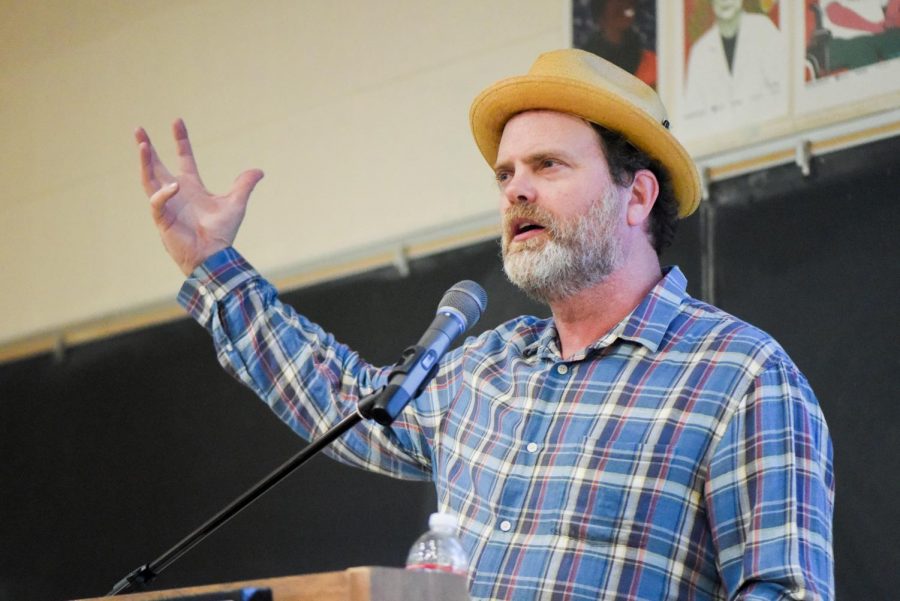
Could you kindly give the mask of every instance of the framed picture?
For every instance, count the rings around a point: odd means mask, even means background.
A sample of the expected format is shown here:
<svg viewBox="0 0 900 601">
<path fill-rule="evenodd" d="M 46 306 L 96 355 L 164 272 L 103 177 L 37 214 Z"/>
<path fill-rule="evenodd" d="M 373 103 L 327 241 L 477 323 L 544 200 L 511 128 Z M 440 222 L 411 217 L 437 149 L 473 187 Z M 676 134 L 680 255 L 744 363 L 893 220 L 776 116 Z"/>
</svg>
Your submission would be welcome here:
<svg viewBox="0 0 900 601">
<path fill-rule="evenodd" d="M 763 123 L 786 116 L 789 108 L 790 68 L 788 35 L 778 3 L 740 0 L 684 0 L 682 18 L 683 42 L 679 47 L 683 69 L 679 96 L 680 122 L 687 136 L 705 135 L 756 127 Z"/>
<path fill-rule="evenodd" d="M 809 114 L 844 105 L 844 110 L 832 113 L 836 116 L 846 117 L 867 112 L 882 105 L 886 108 L 897 107 L 897 97 L 876 101 L 880 97 L 900 91 L 900 0 L 804 0 L 794 5 L 794 35 L 801 49 L 794 66 L 795 79 L 798 83 L 796 93 L 796 109 L 799 114 Z"/>
<path fill-rule="evenodd" d="M 808 132 L 868 119 L 900 108 L 900 0 L 571 0 L 572 45 L 601 55 L 655 87 L 667 108 L 673 131 L 696 158 L 787 138 Z"/>
<path fill-rule="evenodd" d="M 603 57 L 633 74 L 652 87 L 656 87 L 658 77 L 656 29 L 656 0 L 573 0 L 572 11 L 572 37 L 573 47 L 583 49 Z"/>
</svg>

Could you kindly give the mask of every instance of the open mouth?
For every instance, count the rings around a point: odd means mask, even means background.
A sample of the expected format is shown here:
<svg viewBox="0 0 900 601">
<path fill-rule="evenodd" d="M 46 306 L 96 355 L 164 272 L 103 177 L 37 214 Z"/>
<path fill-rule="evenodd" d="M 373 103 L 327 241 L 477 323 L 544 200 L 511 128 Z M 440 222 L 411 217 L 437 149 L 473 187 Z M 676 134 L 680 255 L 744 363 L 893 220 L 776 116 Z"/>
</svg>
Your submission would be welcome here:
<svg viewBox="0 0 900 601">
<path fill-rule="evenodd" d="M 533 220 L 521 218 L 513 221 L 510 225 L 510 239 L 513 241 L 523 241 L 538 235 L 545 231 L 545 226 Z"/>
</svg>

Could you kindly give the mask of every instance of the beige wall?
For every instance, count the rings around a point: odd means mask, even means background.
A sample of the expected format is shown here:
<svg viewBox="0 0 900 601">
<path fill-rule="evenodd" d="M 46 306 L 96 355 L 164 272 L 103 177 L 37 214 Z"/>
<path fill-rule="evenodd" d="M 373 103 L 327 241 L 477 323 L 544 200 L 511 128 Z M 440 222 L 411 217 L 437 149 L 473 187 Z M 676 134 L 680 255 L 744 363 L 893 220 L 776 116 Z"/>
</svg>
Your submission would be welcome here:
<svg viewBox="0 0 900 601">
<path fill-rule="evenodd" d="M 497 78 L 525 71 L 538 52 L 568 45 L 567 0 L 383 0 L 139 1 L 135 0 L 1 1 L 0 43 L 0 182 L 1 342 L 174 297 L 182 278 L 159 244 L 138 181 L 132 130 L 144 124 L 167 160 L 173 156 L 168 124 L 179 115 L 187 121 L 206 183 L 212 190 L 224 190 L 241 169 L 261 167 L 267 174 L 254 195 L 237 245 L 262 271 L 285 270 L 296 264 L 494 211 L 496 194 L 492 179 L 468 134 L 468 104 L 479 90 Z"/>
</svg>

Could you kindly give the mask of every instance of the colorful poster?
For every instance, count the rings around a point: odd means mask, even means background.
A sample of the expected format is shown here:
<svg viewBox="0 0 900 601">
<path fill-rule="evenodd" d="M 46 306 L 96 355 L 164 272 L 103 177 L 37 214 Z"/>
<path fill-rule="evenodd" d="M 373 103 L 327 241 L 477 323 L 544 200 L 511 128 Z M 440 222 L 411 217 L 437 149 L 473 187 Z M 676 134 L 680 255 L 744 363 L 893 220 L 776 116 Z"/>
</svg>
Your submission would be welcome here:
<svg viewBox="0 0 900 601">
<path fill-rule="evenodd" d="M 689 136 L 714 134 L 755 126 L 785 116 L 788 110 L 790 65 L 787 35 L 784 29 L 778 3 L 774 0 L 683 0 L 684 74 L 679 102 L 682 126 Z"/>
<path fill-rule="evenodd" d="M 804 0 L 796 17 L 795 35 L 802 40 L 803 53 L 797 66 L 798 80 L 803 82 L 797 94 L 797 109 L 801 112 L 808 112 L 866 101 L 900 89 L 900 0 Z"/>
<path fill-rule="evenodd" d="M 649 85 L 656 87 L 657 81 L 656 12 L 655 0 L 572 0 L 573 47 L 586 50 L 603 57 L 635 75 Z"/>
<path fill-rule="evenodd" d="M 595 52 L 642 78 L 658 90 L 668 110 L 673 131 L 696 157 L 786 138 L 792 135 L 883 114 L 900 106 L 900 0 L 596 0 L 571 0 L 573 46 Z"/>
</svg>

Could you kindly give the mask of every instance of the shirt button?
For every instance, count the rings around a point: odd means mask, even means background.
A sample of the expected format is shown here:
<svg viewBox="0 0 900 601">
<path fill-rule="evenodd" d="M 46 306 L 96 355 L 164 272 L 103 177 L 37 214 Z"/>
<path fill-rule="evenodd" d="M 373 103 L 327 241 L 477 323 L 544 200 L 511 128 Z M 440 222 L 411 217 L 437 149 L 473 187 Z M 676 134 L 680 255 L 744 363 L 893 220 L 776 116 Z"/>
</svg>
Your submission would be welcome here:
<svg viewBox="0 0 900 601">
<path fill-rule="evenodd" d="M 563 364 L 561 364 L 557 366 L 557 372 L 562 375 L 563 375 L 567 374 L 568 370 L 568 369 L 567 365 Z"/>
<path fill-rule="evenodd" d="M 512 529 L 512 524 L 508 520 L 504 520 L 500 522 L 499 526 L 500 530 L 504 532 L 508 532 Z"/>
<path fill-rule="evenodd" d="M 202 295 L 206 295 L 208 292 L 207 288 L 203 285 L 199 285 L 197 291 Z"/>
<path fill-rule="evenodd" d="M 529 442 L 526 447 L 527 451 L 531 453 L 535 453 L 538 449 L 538 445 L 534 442 Z"/>
</svg>

